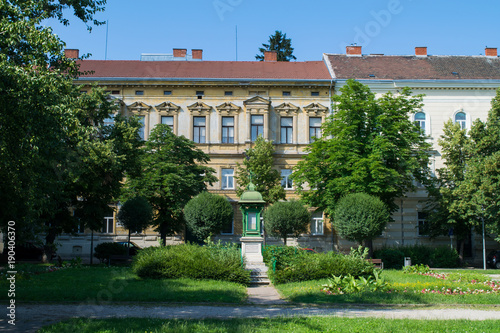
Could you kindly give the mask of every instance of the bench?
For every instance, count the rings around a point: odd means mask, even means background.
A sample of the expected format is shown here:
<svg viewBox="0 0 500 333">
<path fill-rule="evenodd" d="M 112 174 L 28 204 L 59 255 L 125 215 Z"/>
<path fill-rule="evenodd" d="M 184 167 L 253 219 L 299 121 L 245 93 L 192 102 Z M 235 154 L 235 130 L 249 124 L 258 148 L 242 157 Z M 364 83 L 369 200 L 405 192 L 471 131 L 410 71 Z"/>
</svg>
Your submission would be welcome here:
<svg viewBox="0 0 500 333">
<path fill-rule="evenodd" d="M 382 259 L 368 259 L 366 260 L 373 264 L 374 264 L 376 268 L 378 268 L 383 269 L 384 265 L 383 264 Z"/>
<path fill-rule="evenodd" d="M 110 266 L 112 261 L 115 262 L 123 262 L 127 263 L 132 262 L 132 258 L 131 256 L 123 255 L 110 255 L 108 259 L 108 266 Z"/>
</svg>

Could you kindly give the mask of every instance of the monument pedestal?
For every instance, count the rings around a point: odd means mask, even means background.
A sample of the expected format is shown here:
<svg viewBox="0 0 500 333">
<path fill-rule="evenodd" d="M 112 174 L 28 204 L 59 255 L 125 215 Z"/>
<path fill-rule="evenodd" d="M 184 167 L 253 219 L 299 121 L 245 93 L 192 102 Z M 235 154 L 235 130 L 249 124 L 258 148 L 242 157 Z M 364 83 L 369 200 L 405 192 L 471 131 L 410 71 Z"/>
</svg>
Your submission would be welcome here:
<svg viewBox="0 0 500 333">
<path fill-rule="evenodd" d="M 241 237 L 242 251 L 242 256 L 246 258 L 247 263 L 263 263 L 262 251 L 263 237 Z"/>
</svg>

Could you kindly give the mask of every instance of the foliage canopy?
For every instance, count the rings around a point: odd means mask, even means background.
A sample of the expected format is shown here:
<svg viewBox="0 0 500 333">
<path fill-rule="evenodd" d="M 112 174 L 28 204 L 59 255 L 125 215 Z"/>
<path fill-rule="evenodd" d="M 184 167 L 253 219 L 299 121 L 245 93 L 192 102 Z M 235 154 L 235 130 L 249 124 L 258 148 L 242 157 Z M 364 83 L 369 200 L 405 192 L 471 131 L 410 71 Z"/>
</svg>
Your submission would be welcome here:
<svg viewBox="0 0 500 333">
<path fill-rule="evenodd" d="M 269 36 L 268 44 L 263 43 L 261 48 L 258 49 L 261 54 L 256 54 L 255 58 L 260 61 L 264 61 L 264 55 L 266 51 L 277 51 L 277 61 L 283 61 L 288 62 L 291 60 L 296 60 L 296 58 L 293 54 L 293 49 L 290 38 L 286 38 L 286 33 L 284 34 L 280 31 L 276 30 L 274 35 Z"/>
<path fill-rule="evenodd" d="M 281 238 L 286 246 L 288 236 L 298 237 L 300 234 L 308 231 L 308 227 L 311 219 L 311 215 L 305 206 L 299 201 L 292 200 L 290 201 L 279 201 L 268 207 L 264 212 L 264 220 L 266 231 L 272 236 Z"/>
</svg>

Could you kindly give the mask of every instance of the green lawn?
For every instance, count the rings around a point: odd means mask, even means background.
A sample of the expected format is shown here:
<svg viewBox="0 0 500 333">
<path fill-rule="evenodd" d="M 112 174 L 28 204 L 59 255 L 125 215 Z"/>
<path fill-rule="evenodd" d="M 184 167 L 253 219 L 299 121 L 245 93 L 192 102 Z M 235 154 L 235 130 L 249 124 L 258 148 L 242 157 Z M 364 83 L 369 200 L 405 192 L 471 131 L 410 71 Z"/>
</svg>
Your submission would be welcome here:
<svg viewBox="0 0 500 333">
<path fill-rule="evenodd" d="M 306 303 L 338 303 L 381 304 L 500 304 L 500 293 L 491 293 L 455 295 L 445 295 L 421 290 L 442 290 L 442 288 L 453 290 L 459 287 L 465 291 L 469 288 L 472 290 L 477 289 L 483 289 L 487 291 L 488 287 L 481 284 L 474 284 L 469 281 L 456 282 L 440 279 L 430 276 L 425 276 L 414 274 L 405 274 L 401 271 L 393 270 L 384 270 L 382 276 L 390 285 L 391 291 L 387 292 L 369 292 L 353 294 L 333 295 L 329 295 L 322 291 L 322 285 L 328 283 L 328 279 L 284 284 L 275 286 L 281 294 L 293 302 Z M 487 281 L 489 277 L 473 272 L 467 271 L 469 277 L 482 278 Z M 459 273 L 455 271 L 452 273 Z"/>
<path fill-rule="evenodd" d="M 199 302 L 240 303 L 246 300 L 246 286 L 235 283 L 210 280 L 199 281 L 188 279 L 156 280 L 142 280 L 132 273 L 130 267 L 91 267 L 85 266 L 81 268 L 70 268 L 48 273 L 23 275 L 16 282 L 16 301 L 39 301 L 52 302 L 79 301 L 112 302 Z M 7 290 L 7 280 L 3 277 L 0 282 L 1 290 Z M 0 300 L 7 300 L 7 292 L 1 292 Z"/>
<path fill-rule="evenodd" d="M 138 319 L 134 318 L 97 320 L 87 319 L 74 319 L 46 327 L 39 331 L 44 333 L 103 332 L 109 333 L 116 332 L 148 332 L 173 332 L 177 333 L 190 332 L 267 332 L 271 333 L 278 332 L 296 333 L 305 332 L 369 332 L 373 333 L 398 332 L 498 332 L 499 322 L 494 320 L 479 321 L 455 320 L 440 321 L 436 320 L 410 320 L 406 319 L 398 320 L 363 318 L 317 317 L 297 317 L 292 318 L 242 319 L 220 320 L 184 320 Z"/>
</svg>

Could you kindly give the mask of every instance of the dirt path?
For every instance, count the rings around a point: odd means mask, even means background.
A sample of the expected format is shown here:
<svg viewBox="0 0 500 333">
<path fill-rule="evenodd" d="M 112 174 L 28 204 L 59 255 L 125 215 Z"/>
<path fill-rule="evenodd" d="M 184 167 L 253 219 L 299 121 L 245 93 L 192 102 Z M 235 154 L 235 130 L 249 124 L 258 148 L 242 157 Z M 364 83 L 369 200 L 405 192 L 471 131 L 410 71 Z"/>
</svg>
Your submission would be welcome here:
<svg viewBox="0 0 500 333">
<path fill-rule="evenodd" d="M 272 306 L 238 305 L 211 306 L 197 305 L 192 306 L 174 305 L 167 306 L 149 305 L 136 306 L 128 305 L 101 305 L 97 306 L 67 305 L 33 305 L 27 304 L 18 306 L 16 314 L 16 326 L 9 325 L 4 317 L 0 321 L 0 332 L 34 332 L 43 326 L 66 319 L 78 317 L 97 318 L 106 318 L 145 317 L 169 319 L 173 318 L 188 319 L 217 318 L 223 319 L 232 318 L 254 318 L 288 316 L 328 316 L 351 317 L 379 317 L 391 319 L 437 319 L 441 320 L 458 319 L 481 320 L 491 319 L 500 320 L 500 310 L 454 309 L 394 309 L 372 308 L 344 308 L 312 307 L 277 305 Z"/>
</svg>

